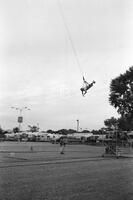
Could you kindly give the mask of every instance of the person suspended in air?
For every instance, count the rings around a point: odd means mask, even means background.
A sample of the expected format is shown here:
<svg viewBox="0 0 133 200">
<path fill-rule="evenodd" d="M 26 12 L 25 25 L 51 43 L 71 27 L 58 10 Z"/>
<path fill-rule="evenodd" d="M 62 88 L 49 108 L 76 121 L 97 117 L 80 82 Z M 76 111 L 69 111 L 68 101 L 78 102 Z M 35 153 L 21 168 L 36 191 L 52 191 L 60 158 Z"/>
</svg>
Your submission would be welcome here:
<svg viewBox="0 0 133 200">
<path fill-rule="evenodd" d="M 85 79 L 83 75 L 83 80 L 84 86 L 81 88 L 80 89 L 82 93 L 82 94 L 84 97 L 87 92 L 96 82 L 94 80 L 93 82 L 89 84 Z"/>
</svg>

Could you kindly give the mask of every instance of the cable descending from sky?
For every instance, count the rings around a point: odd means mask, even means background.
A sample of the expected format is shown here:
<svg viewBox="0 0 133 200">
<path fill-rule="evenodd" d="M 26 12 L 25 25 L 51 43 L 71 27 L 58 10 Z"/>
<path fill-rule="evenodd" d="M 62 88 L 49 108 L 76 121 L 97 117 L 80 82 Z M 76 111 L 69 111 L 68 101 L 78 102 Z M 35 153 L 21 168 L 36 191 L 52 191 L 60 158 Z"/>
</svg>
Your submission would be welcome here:
<svg viewBox="0 0 133 200">
<path fill-rule="evenodd" d="M 65 28 L 68 35 L 68 38 L 71 44 L 73 52 L 75 56 L 77 63 L 78 66 L 81 74 L 83 78 L 83 73 L 81 67 L 78 57 L 74 44 L 72 40 L 70 32 L 67 24 L 66 21 L 63 11 L 62 6 L 60 0 L 57 0 L 60 12 L 62 19 L 64 23 Z"/>
</svg>

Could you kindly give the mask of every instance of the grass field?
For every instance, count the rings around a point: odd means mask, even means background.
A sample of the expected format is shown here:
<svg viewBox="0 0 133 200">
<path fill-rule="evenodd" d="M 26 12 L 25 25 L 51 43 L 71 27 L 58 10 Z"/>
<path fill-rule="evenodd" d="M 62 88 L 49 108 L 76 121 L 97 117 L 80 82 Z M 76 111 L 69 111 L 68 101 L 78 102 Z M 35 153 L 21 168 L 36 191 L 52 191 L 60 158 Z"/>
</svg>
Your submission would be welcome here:
<svg viewBox="0 0 133 200">
<path fill-rule="evenodd" d="M 112 158 L 102 158 L 101 156 L 104 150 L 103 147 L 99 147 L 84 145 L 66 145 L 65 154 L 61 155 L 60 152 L 60 148 L 58 144 L 43 143 L 15 142 L 1 142 L 0 145 L 0 200 L 120 200 L 133 200 L 133 158 L 122 158 L 118 159 Z"/>
</svg>

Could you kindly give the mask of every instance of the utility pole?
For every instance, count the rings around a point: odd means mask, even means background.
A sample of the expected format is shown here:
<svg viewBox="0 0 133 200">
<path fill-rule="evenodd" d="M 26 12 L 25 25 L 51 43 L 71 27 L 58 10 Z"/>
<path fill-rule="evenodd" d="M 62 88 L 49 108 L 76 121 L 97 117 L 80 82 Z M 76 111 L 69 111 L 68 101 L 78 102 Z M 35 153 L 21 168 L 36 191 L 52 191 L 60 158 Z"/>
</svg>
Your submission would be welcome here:
<svg viewBox="0 0 133 200">
<path fill-rule="evenodd" d="M 118 146 L 118 124 L 116 122 L 115 126 L 115 130 L 116 144 L 116 153 L 117 159 L 119 157 Z"/>
<path fill-rule="evenodd" d="M 40 128 L 39 127 L 39 123 L 37 123 L 37 124 L 38 133 Z"/>
<path fill-rule="evenodd" d="M 79 120 L 77 118 L 76 122 L 77 120 L 77 132 L 79 132 Z"/>
<path fill-rule="evenodd" d="M 23 119 L 22 112 L 24 110 L 31 110 L 27 107 L 21 107 L 23 108 L 17 107 L 11 107 L 11 108 L 16 110 L 19 111 L 18 121 L 19 127 L 19 131 L 21 131 L 21 124 L 23 123 Z"/>
</svg>

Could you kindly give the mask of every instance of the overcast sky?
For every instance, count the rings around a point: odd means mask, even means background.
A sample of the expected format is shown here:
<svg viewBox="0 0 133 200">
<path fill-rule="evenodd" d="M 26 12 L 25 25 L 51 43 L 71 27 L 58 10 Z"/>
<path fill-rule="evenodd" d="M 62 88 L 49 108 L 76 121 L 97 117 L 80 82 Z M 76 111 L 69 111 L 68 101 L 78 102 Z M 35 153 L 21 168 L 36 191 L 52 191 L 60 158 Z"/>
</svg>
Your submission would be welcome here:
<svg viewBox="0 0 133 200">
<path fill-rule="evenodd" d="M 27 125 L 36 125 L 38 122 L 41 130 L 67 128 L 76 129 L 76 120 L 80 119 L 80 128 L 89 130 L 98 129 L 104 126 L 104 120 L 113 116 L 118 117 L 116 110 L 108 103 L 110 81 L 114 78 L 125 72 L 133 63 L 133 58 L 132 54 L 133 50 L 133 0 L 60 0 L 65 19 L 81 66 L 79 69 L 69 38 L 59 7 L 58 0 L 0 0 L 0 125 L 4 128 L 12 128 L 17 126 L 17 121 L 18 111 L 11 109 L 11 106 L 20 107 L 26 106 L 32 110 L 28 111 L 24 110 L 22 113 L 24 117 L 23 129 L 27 128 Z M 80 89 L 82 85 L 82 72 L 88 82 L 95 80 L 96 82 L 95 86 L 89 90 L 85 97 L 82 97 Z"/>
</svg>

